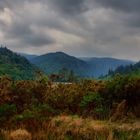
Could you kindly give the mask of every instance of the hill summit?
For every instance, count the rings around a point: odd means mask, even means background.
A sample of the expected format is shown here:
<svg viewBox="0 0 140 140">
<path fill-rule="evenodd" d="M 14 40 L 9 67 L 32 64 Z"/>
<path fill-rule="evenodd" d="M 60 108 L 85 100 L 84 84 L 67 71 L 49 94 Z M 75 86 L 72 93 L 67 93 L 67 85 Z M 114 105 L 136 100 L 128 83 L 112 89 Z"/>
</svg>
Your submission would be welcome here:
<svg viewBox="0 0 140 140">
<path fill-rule="evenodd" d="M 54 53 L 50 53 L 39 56 L 31 60 L 32 63 L 36 65 L 47 74 L 56 73 L 62 69 L 65 68 L 71 70 L 73 70 L 77 75 L 81 76 L 85 76 L 88 70 L 89 66 L 86 62 L 75 57 L 69 55 L 62 52 L 56 52 Z"/>
</svg>

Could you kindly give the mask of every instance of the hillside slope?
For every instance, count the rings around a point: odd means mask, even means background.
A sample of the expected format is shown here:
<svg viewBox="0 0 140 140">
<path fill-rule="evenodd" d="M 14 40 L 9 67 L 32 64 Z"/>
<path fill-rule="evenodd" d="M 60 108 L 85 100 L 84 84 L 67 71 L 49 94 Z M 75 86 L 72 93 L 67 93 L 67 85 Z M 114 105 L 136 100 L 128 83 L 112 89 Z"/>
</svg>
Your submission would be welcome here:
<svg viewBox="0 0 140 140">
<path fill-rule="evenodd" d="M 112 76 L 118 74 L 124 75 L 128 75 L 128 74 L 132 76 L 140 76 L 140 62 L 136 62 L 138 63 L 132 65 L 131 63 L 131 65 L 123 66 L 122 65 L 118 67 L 113 71 L 110 71 L 110 73 L 108 75 Z"/>
<path fill-rule="evenodd" d="M 37 55 L 31 54 L 21 53 L 17 53 L 20 55 L 24 57 L 30 61 L 31 60 L 35 58 L 36 56 L 37 58 Z"/>
<path fill-rule="evenodd" d="M 66 54 L 62 52 L 57 52 L 55 53 L 49 53 L 44 55 L 38 56 L 30 60 L 31 62 L 37 66 L 47 74 L 56 73 L 57 73 L 63 68 L 65 68 L 69 70 L 73 70 L 76 74 L 82 77 L 93 77 L 97 78 L 102 75 L 106 75 L 110 69 L 113 70 L 115 70 L 118 66 L 122 65 L 124 66 L 135 63 L 133 62 L 128 60 L 124 60 L 111 58 L 77 58 Z"/>
<path fill-rule="evenodd" d="M 35 73 L 37 69 L 38 71 L 38 68 L 37 68 L 26 59 L 26 58 L 19 55 L 11 51 L 5 47 L 6 48 L 1 47 L 0 50 L 0 76 L 8 75 L 9 76 L 14 79 L 19 79 L 17 80 L 22 79 L 22 80 L 25 79 L 34 79 L 35 77 Z"/>
<path fill-rule="evenodd" d="M 134 62 L 132 61 L 120 59 L 110 58 L 105 57 L 103 58 L 98 58 L 95 57 L 91 58 L 80 58 L 83 60 L 89 64 L 87 65 L 90 65 L 91 66 L 90 73 L 88 74 L 93 75 L 96 77 L 98 77 L 102 75 L 106 75 L 107 74 L 109 70 L 114 70 L 119 66 L 121 65 L 124 66 L 132 64 L 134 64 Z"/>
<path fill-rule="evenodd" d="M 65 68 L 71 70 L 73 70 L 77 75 L 82 76 L 86 76 L 86 75 L 89 70 L 89 68 L 90 66 L 85 62 L 84 61 L 72 56 L 66 54 L 62 52 L 57 52 L 55 53 L 51 53 L 39 56 L 31 60 L 32 63 L 36 65 L 46 73 L 46 74 L 57 73 L 62 69 Z"/>
</svg>

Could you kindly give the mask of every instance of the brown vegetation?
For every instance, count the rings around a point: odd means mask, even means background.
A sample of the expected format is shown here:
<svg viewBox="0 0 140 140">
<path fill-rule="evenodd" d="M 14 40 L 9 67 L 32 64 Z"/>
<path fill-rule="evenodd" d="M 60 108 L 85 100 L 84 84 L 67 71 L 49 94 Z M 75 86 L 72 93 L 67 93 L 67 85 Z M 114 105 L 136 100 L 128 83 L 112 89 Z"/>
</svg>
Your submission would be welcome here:
<svg viewBox="0 0 140 140">
<path fill-rule="evenodd" d="M 31 140 L 31 134 L 25 130 L 19 129 L 18 130 L 11 132 L 9 136 L 9 140 Z"/>
<path fill-rule="evenodd" d="M 33 140 L 35 139 L 40 140 L 51 139 L 51 140 L 59 138 L 58 140 L 67 139 L 77 139 L 75 140 L 84 139 L 88 140 L 92 139 L 115 140 L 122 140 L 118 137 L 126 137 L 124 138 L 132 137 L 128 134 L 129 130 L 125 131 L 117 125 L 115 123 L 133 122 L 140 118 L 140 78 L 132 77 L 127 77 L 117 76 L 113 79 L 108 81 L 92 80 L 82 80 L 78 83 L 66 84 L 61 84 L 63 83 L 53 85 L 53 83 L 49 82 L 46 77 L 42 77 L 41 79 L 32 81 L 14 81 L 7 77 L 0 78 L 0 127 L 2 131 L 6 129 L 11 130 L 15 130 L 21 128 L 28 130 L 32 134 Z M 138 128 L 130 133 L 134 139 L 135 134 L 138 138 L 139 137 L 138 133 L 140 128 Z M 108 122 L 110 119 L 113 123 L 107 124 L 102 121 Z M 133 128 L 132 125 L 127 125 L 130 129 Z M 102 123 L 97 124 L 98 121 Z"/>
<path fill-rule="evenodd" d="M 110 121 L 124 120 L 124 119 L 126 116 L 126 112 L 127 104 L 126 100 L 123 100 L 119 105 L 118 103 L 116 110 L 115 110 L 113 115 L 111 116 Z"/>
<path fill-rule="evenodd" d="M 91 118 L 85 119 L 80 118 L 82 117 L 74 116 L 66 116 L 61 116 L 55 117 L 50 120 L 50 121 L 43 124 L 42 125 L 40 129 L 36 131 L 32 131 L 32 140 L 139 140 L 140 138 L 140 122 L 138 121 L 137 121 L 133 123 L 110 123 L 106 121 L 96 121 Z M 1 140 L 31 140 L 31 134 L 25 130 L 23 129 L 18 129 L 20 130 L 10 131 L 12 132 L 7 131 L 3 132 L 4 137 L 6 138 Z"/>
</svg>

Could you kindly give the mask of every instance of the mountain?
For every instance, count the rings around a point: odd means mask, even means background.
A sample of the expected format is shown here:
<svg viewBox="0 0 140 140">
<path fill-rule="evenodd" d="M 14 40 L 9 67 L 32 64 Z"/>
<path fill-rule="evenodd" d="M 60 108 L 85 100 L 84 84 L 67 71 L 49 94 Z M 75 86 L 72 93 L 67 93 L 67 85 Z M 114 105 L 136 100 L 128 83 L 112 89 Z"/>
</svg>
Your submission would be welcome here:
<svg viewBox="0 0 140 140">
<path fill-rule="evenodd" d="M 22 79 L 22 80 L 27 79 L 34 79 L 35 77 L 35 73 L 38 69 L 38 68 L 29 62 L 25 57 L 21 56 L 20 55 L 13 52 L 5 47 L 6 48 L 1 47 L 0 50 L 0 76 L 8 75 L 9 76 L 12 78 L 17 80 Z"/>
<path fill-rule="evenodd" d="M 110 71 L 108 75 L 111 76 L 113 76 L 117 74 L 125 75 L 129 75 L 128 74 L 132 76 L 140 76 L 140 62 L 138 62 L 132 65 L 131 63 L 131 65 L 123 66 L 122 65 L 118 67 L 113 71 Z"/>
<path fill-rule="evenodd" d="M 72 56 L 66 54 L 62 52 L 58 52 L 54 53 L 50 53 L 43 55 L 37 57 L 31 60 L 32 63 L 36 65 L 47 74 L 56 73 L 58 73 L 61 69 L 65 68 L 69 70 L 73 70 L 76 74 L 80 76 L 85 77 L 89 70 L 90 70 L 90 66 L 84 61 Z"/>
<path fill-rule="evenodd" d="M 129 64 L 134 64 L 134 62 L 126 60 L 123 60 L 111 58 L 95 58 L 97 57 L 90 58 L 84 57 L 86 58 L 77 58 L 69 55 L 62 52 L 50 53 L 39 56 L 35 55 L 31 55 L 22 53 L 15 53 L 5 47 L 6 48 L 1 47 L 0 50 L 0 76 L 4 75 L 8 75 L 12 77 L 14 79 L 34 79 L 35 77 L 35 73 L 40 69 L 36 68 L 38 67 L 47 74 L 57 73 L 61 71 L 64 68 L 70 70 L 71 70 L 77 75 L 83 77 L 93 77 L 97 78 L 102 75 L 106 75 L 110 69 L 111 70 L 115 72 L 114 73 L 119 71 L 121 68 L 121 72 L 124 71 L 128 71 L 125 69 L 133 69 L 139 66 L 140 62 L 136 64 L 133 67 Z M 117 69 L 116 70 L 116 71 L 113 70 Z"/>
<path fill-rule="evenodd" d="M 102 75 L 106 75 L 107 74 L 109 70 L 114 70 L 119 66 L 121 65 L 124 66 L 132 64 L 134 64 L 134 62 L 133 61 L 118 59 L 113 58 L 109 58 L 105 57 L 101 58 L 91 57 L 93 58 L 84 57 L 79 59 L 86 61 L 84 62 L 88 62 L 86 63 L 92 67 L 90 67 L 91 69 L 89 74 L 91 75 L 95 75 L 93 76 L 98 77 Z"/>
<path fill-rule="evenodd" d="M 37 55 L 31 54 L 21 53 L 17 53 L 20 55 L 24 57 L 30 61 L 31 60 L 35 58 L 36 56 L 37 58 Z"/>
<path fill-rule="evenodd" d="M 72 70 L 78 75 L 82 77 L 93 77 L 97 78 L 102 75 L 106 75 L 110 69 L 113 70 L 115 70 L 118 66 L 123 65 L 123 66 L 131 64 L 135 63 L 134 62 L 126 60 L 123 60 L 111 58 L 94 58 L 96 57 L 90 58 L 77 58 L 69 55 L 62 52 L 57 52 L 55 53 L 49 53 L 44 55 L 38 56 L 32 59 L 31 58 L 31 62 L 37 66 L 47 74 L 56 73 L 58 73 L 62 68 L 66 68 L 67 69 Z"/>
</svg>

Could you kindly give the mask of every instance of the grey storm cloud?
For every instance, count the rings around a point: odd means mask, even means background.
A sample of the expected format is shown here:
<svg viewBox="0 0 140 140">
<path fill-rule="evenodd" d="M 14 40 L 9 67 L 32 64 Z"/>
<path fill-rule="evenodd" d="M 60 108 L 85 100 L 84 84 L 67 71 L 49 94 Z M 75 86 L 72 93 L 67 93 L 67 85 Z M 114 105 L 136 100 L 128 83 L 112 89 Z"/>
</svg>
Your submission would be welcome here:
<svg viewBox="0 0 140 140">
<path fill-rule="evenodd" d="M 7 44 L 9 48 L 13 49 L 15 51 L 17 50 L 25 53 L 28 52 L 39 54 L 42 54 L 46 52 L 57 51 L 64 51 L 72 55 L 79 56 L 106 56 L 139 60 L 140 58 L 138 53 L 140 50 L 140 10 L 139 6 L 140 4 L 140 0 L 38 0 L 0 0 L 0 35 L 1 43 Z"/>
<path fill-rule="evenodd" d="M 0 11 L 3 11 L 5 6 L 7 5 L 7 1 L 5 0 L 0 0 Z"/>
<path fill-rule="evenodd" d="M 25 39 L 24 37 L 24 41 L 30 44 L 31 45 L 36 46 L 40 46 L 47 45 L 55 43 L 55 40 L 51 38 L 48 36 L 40 34 L 31 34 L 31 35 L 26 37 Z"/>
<path fill-rule="evenodd" d="M 99 5 L 97 6 L 101 6 L 105 8 L 109 8 L 115 10 L 116 12 L 120 12 L 120 16 L 123 23 L 124 21 L 124 24 L 131 26 L 138 27 L 136 26 L 140 26 L 140 10 L 139 5 L 140 7 L 140 1 L 138 0 L 95 0 L 93 1 Z"/>
<path fill-rule="evenodd" d="M 138 0 L 96 0 L 94 1 L 100 4 L 105 7 L 110 8 L 117 9 L 115 10 L 120 10 L 124 12 L 140 12 L 140 7 L 139 9 L 140 3 L 140 1 Z"/>
<path fill-rule="evenodd" d="M 79 14 L 86 11 L 87 9 L 88 11 L 88 7 L 86 7 L 85 2 L 85 0 L 49 0 L 49 2 L 54 8 L 55 9 L 62 13 L 63 14 L 71 15 L 78 14 Z"/>
<path fill-rule="evenodd" d="M 31 29 L 30 25 L 26 24 L 26 22 L 24 23 L 25 22 L 20 23 L 22 22 L 18 23 L 14 23 L 10 28 L 7 33 L 9 33 L 6 35 L 10 37 L 9 38 L 15 37 L 13 38 L 20 38 L 18 39 L 22 40 L 23 43 L 25 43 L 35 46 L 41 46 L 55 43 L 55 40 L 49 36 L 49 35 L 38 32 L 37 33 L 33 30 Z"/>
</svg>

